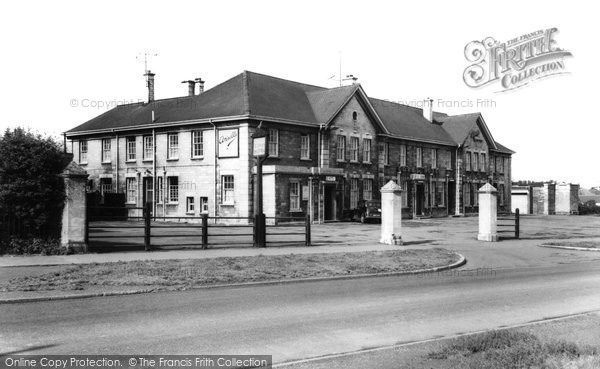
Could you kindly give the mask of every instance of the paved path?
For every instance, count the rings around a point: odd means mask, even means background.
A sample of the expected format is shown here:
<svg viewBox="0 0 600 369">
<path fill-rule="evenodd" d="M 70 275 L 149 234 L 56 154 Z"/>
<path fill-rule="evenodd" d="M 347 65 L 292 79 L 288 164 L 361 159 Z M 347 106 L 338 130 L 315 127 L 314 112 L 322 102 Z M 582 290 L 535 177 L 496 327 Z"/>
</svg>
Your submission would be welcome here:
<svg viewBox="0 0 600 369">
<path fill-rule="evenodd" d="M 448 273 L 407 277 L 388 277 L 283 285 L 152 294 L 49 302 L 0 305 L 0 347 L 4 353 L 154 354 L 158 353 L 237 354 L 273 354 L 276 362 L 397 343 L 515 324 L 548 317 L 600 309 L 600 262 L 584 262 L 546 267 L 503 269 L 478 275 Z"/>
</svg>

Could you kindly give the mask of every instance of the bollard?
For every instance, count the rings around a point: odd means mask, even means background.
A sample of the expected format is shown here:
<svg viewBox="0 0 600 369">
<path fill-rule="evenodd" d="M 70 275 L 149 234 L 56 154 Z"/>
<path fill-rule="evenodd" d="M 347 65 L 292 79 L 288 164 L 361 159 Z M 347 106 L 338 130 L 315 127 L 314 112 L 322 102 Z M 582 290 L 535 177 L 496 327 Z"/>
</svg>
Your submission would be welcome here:
<svg viewBox="0 0 600 369">
<path fill-rule="evenodd" d="M 208 245 L 208 214 L 202 214 L 202 249 L 207 249 Z"/>
<path fill-rule="evenodd" d="M 310 215 L 308 214 L 306 215 L 305 224 L 305 246 L 311 246 L 311 226 Z"/>
<path fill-rule="evenodd" d="M 515 238 L 518 239 L 520 238 L 520 212 L 518 207 L 515 211 Z"/>
<path fill-rule="evenodd" d="M 149 251 L 151 248 L 151 244 L 150 240 L 151 236 L 151 205 L 153 205 L 149 202 L 145 204 L 145 205 L 143 213 L 144 217 L 144 243 L 145 251 Z"/>
</svg>

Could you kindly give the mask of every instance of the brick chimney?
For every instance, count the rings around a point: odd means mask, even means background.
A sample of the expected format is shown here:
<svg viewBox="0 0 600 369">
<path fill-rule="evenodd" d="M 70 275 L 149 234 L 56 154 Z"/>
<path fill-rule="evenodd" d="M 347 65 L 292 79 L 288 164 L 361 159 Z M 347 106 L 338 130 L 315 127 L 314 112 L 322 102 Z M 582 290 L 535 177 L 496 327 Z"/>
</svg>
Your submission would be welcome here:
<svg viewBox="0 0 600 369">
<path fill-rule="evenodd" d="M 200 78 L 196 78 L 195 81 L 198 84 L 199 88 L 199 94 L 202 94 L 204 91 L 204 87 L 205 81 L 204 81 Z"/>
<path fill-rule="evenodd" d="M 188 96 L 194 96 L 195 94 L 195 89 L 196 81 L 192 80 L 186 80 L 188 81 L 183 81 L 180 83 L 187 83 L 188 85 Z"/>
<path fill-rule="evenodd" d="M 155 100 L 154 93 L 155 89 L 154 84 L 154 76 L 156 75 L 149 70 L 147 70 L 146 74 L 143 75 L 146 77 L 147 82 L 148 94 L 148 102 L 151 102 Z"/>
<path fill-rule="evenodd" d="M 429 98 L 424 99 L 423 106 L 423 115 L 428 121 L 433 122 L 433 99 Z"/>
</svg>

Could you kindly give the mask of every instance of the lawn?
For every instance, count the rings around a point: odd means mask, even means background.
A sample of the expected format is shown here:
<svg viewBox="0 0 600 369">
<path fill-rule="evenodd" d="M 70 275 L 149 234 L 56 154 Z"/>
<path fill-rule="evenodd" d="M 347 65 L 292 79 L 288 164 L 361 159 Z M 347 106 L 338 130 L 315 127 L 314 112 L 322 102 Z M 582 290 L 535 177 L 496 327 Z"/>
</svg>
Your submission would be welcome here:
<svg viewBox="0 0 600 369">
<path fill-rule="evenodd" d="M 545 243 L 542 245 L 553 246 L 574 247 L 593 249 L 597 249 L 600 250 L 600 241 L 580 241 L 576 242 L 553 242 Z"/>
<path fill-rule="evenodd" d="M 100 287 L 133 287 L 158 290 L 183 290 L 199 286 L 219 285 L 235 283 L 290 280 L 320 277 L 352 276 L 361 274 L 403 272 L 449 265 L 459 260 L 459 255 L 446 249 L 437 248 L 420 250 L 398 250 L 363 252 L 277 255 L 245 257 L 226 257 L 207 259 L 181 260 L 161 260 L 87 264 L 68 266 L 52 272 L 28 276 L 20 276 L 0 283 L 0 292 L 23 291 L 82 290 Z"/>
</svg>

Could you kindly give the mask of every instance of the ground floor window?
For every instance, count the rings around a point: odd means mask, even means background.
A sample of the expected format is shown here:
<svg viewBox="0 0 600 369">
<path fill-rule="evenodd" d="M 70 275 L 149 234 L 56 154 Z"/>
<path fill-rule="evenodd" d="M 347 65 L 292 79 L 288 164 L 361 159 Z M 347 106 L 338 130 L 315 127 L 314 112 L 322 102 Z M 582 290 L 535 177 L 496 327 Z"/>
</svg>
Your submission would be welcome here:
<svg viewBox="0 0 600 369">
<path fill-rule="evenodd" d="M 464 186 L 464 205 L 466 206 L 470 206 L 471 204 L 471 185 L 470 183 L 466 183 Z"/>
<path fill-rule="evenodd" d="M 445 206 L 445 182 L 441 181 L 440 181 L 436 183 L 435 201 L 437 205 L 442 207 Z"/>
<path fill-rule="evenodd" d="M 504 197 L 505 199 L 504 192 L 504 184 L 499 184 L 498 193 L 499 204 L 502 206 L 504 205 Z"/>
<path fill-rule="evenodd" d="M 190 214 L 194 214 L 195 210 L 195 208 L 194 197 L 186 197 L 186 213 Z"/>
<path fill-rule="evenodd" d="M 126 178 L 126 184 L 127 202 L 130 203 L 136 203 L 137 195 L 137 189 L 136 178 L 128 177 L 130 178 Z"/>
<path fill-rule="evenodd" d="M 105 193 L 111 193 L 113 192 L 112 183 L 112 178 L 100 178 L 100 188 L 101 194 L 103 197 Z"/>
<path fill-rule="evenodd" d="M 299 182 L 293 181 L 294 182 L 290 182 L 290 211 L 296 211 L 301 210 L 300 203 L 300 186 Z"/>
<path fill-rule="evenodd" d="M 201 213 L 206 214 L 208 213 L 208 197 L 200 197 L 200 209 Z"/>
<path fill-rule="evenodd" d="M 222 204 L 233 205 L 235 200 L 234 193 L 234 175 L 223 175 L 221 180 L 222 188 Z"/>
<path fill-rule="evenodd" d="M 408 207 L 408 182 L 406 181 L 401 181 L 402 195 L 402 207 Z"/>
<path fill-rule="evenodd" d="M 475 183 L 473 185 L 473 206 L 478 206 L 478 185 L 479 184 Z"/>
<path fill-rule="evenodd" d="M 178 177 L 167 177 L 168 197 L 168 202 L 171 203 L 178 203 L 179 197 L 179 192 Z"/>
<path fill-rule="evenodd" d="M 350 182 L 350 209 L 354 209 L 358 207 L 358 179 L 351 179 Z"/>
<path fill-rule="evenodd" d="M 163 177 L 158 177 L 156 178 L 157 184 L 157 203 L 162 203 L 164 198 L 164 194 Z"/>
<path fill-rule="evenodd" d="M 372 188 L 373 180 L 371 179 L 364 179 L 363 182 L 363 199 L 366 200 L 372 200 Z"/>
</svg>

